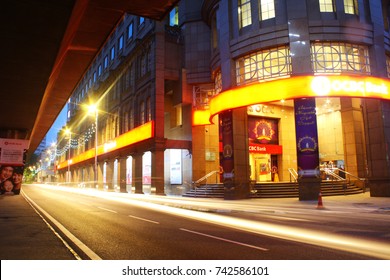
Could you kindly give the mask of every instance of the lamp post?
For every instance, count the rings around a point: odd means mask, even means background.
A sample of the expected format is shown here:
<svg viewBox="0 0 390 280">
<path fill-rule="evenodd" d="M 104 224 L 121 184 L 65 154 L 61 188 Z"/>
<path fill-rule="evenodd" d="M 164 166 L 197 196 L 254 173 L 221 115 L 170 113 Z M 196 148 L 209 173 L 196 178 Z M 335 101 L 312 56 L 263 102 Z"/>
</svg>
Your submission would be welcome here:
<svg viewBox="0 0 390 280">
<path fill-rule="evenodd" d="M 71 180 L 70 166 L 71 152 L 71 133 L 70 129 L 66 129 L 66 133 L 69 134 L 68 152 L 68 181 L 70 184 Z"/>
<path fill-rule="evenodd" d="M 90 104 L 88 109 L 90 113 L 94 113 L 95 117 L 95 146 L 94 165 L 94 176 L 95 188 L 98 188 L 98 183 L 97 185 L 98 179 L 98 173 L 97 175 L 98 169 L 98 163 L 97 159 L 98 153 L 98 111 L 96 103 L 91 105 Z"/>
</svg>

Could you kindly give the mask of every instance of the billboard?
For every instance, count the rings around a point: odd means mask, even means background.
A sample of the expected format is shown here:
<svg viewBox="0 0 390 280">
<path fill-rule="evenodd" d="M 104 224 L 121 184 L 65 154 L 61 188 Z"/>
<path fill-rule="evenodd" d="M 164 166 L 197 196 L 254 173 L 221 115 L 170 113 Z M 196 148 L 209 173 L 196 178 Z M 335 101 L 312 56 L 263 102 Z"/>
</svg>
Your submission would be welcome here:
<svg viewBox="0 0 390 280">
<path fill-rule="evenodd" d="M 28 140 L 14 139 L 8 139 L 0 138 L 0 195 L 16 195 L 20 193 L 22 184 L 24 167 L 26 156 L 27 149 L 29 144 Z"/>
</svg>

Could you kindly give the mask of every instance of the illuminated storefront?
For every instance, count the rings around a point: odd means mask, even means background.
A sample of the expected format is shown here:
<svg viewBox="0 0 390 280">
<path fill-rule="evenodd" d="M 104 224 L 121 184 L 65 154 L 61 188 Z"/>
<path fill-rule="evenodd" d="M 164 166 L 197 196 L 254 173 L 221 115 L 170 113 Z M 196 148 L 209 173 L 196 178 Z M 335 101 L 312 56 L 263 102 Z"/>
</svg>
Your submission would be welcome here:
<svg viewBox="0 0 390 280">
<path fill-rule="evenodd" d="M 253 84 L 222 92 L 215 96 L 210 102 L 210 121 L 216 115 L 224 112 L 246 108 L 247 114 L 246 119 L 247 127 L 250 180 L 256 183 L 286 181 L 291 180 L 290 169 L 296 169 L 299 177 L 313 177 L 321 179 L 326 179 L 321 171 L 322 167 L 332 163 L 332 167 L 346 169 L 356 176 L 360 176 L 361 170 L 367 169 L 365 155 L 360 155 L 359 151 L 364 147 L 364 124 L 357 121 L 362 118 L 361 104 L 363 100 L 377 99 L 386 100 L 390 99 L 389 91 L 390 85 L 390 80 L 370 77 L 337 75 L 338 76 L 304 76 L 288 78 Z M 310 168 L 303 167 L 299 162 L 299 151 L 305 156 L 308 152 L 316 150 L 316 163 Z M 315 132 L 314 136 L 310 136 L 310 132 L 306 131 L 302 136 L 296 135 L 298 126 L 302 122 L 305 129 L 315 119 L 315 124 L 310 130 Z M 357 131 L 348 132 L 348 125 L 357 126 L 362 126 L 363 131 Z M 296 102 L 300 100 L 313 100 L 312 110 L 304 104 Z M 356 116 L 352 123 L 348 113 L 351 109 Z M 355 103 L 355 108 L 349 107 L 348 103 Z M 272 94 L 258 94 L 264 92 L 272 92 Z"/>
</svg>

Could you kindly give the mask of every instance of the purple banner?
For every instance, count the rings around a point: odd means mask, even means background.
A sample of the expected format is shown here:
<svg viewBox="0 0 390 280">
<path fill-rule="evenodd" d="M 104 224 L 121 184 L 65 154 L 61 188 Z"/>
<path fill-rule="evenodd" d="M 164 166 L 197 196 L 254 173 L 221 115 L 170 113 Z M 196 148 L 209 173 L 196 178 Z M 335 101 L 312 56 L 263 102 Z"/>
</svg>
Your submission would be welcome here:
<svg viewBox="0 0 390 280">
<path fill-rule="evenodd" d="M 233 142 L 233 126 L 232 111 L 227 111 L 220 114 L 221 123 L 222 141 L 223 154 L 222 163 L 222 167 L 224 172 L 223 175 L 223 182 L 227 188 L 233 187 L 234 173 L 234 165 Z"/>
<path fill-rule="evenodd" d="M 298 173 L 300 177 L 319 177 L 319 161 L 318 140 L 315 98 L 307 98 L 305 99 L 300 99 L 294 100 L 295 116 L 296 137 L 297 151 Z"/>
</svg>

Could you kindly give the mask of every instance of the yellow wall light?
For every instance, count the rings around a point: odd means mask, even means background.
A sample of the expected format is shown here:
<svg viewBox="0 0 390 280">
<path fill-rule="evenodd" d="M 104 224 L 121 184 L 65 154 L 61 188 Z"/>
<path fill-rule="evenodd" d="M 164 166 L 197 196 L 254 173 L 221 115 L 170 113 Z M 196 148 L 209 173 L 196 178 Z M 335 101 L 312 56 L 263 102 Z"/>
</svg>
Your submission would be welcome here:
<svg viewBox="0 0 390 280">
<path fill-rule="evenodd" d="M 194 126 L 203 125 L 207 125 L 211 124 L 210 119 L 210 111 L 208 110 L 194 110 L 193 113 L 192 125 Z"/>
<path fill-rule="evenodd" d="M 119 136 L 108 143 L 98 146 L 97 155 L 102 155 L 113 151 L 118 149 L 123 148 L 154 137 L 154 123 L 155 122 L 151 121 L 146 123 L 127 132 Z M 74 164 L 78 163 L 94 158 L 95 154 L 95 148 L 93 148 L 72 158 L 70 163 L 74 165 Z M 58 164 L 57 169 L 62 169 L 68 167 L 68 161 L 65 161 Z"/>
<path fill-rule="evenodd" d="M 362 76 L 349 76 L 345 75 L 329 76 L 322 76 L 299 76 L 265 82 L 261 82 L 245 86 L 239 87 L 222 92 L 210 100 L 210 121 L 216 115 L 224 111 L 261 103 L 265 103 L 291 99 L 310 97 L 346 97 L 369 98 L 374 98 L 390 100 L 390 79 Z"/>
</svg>

